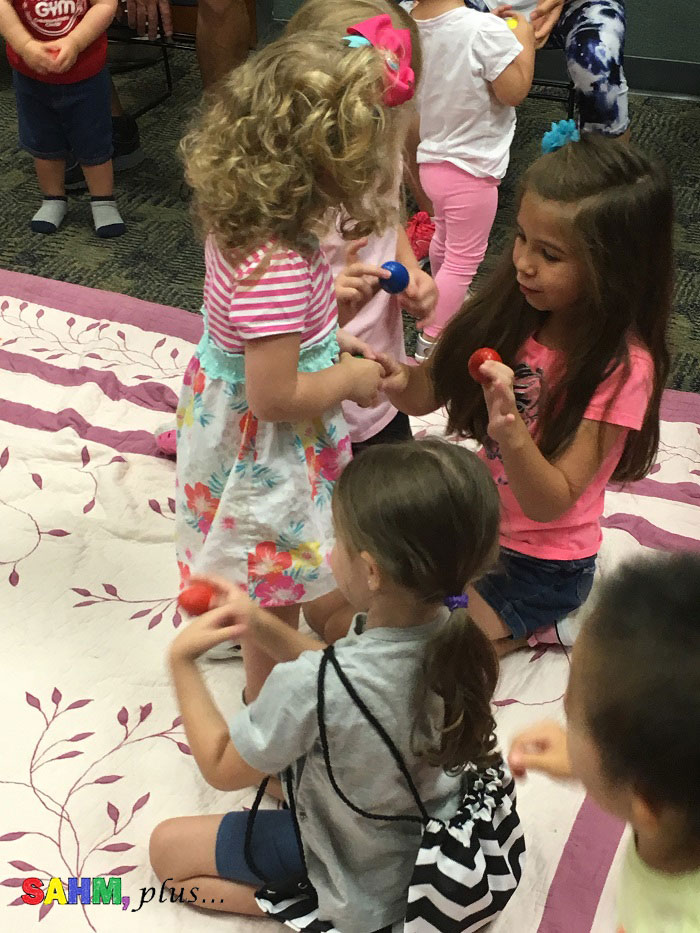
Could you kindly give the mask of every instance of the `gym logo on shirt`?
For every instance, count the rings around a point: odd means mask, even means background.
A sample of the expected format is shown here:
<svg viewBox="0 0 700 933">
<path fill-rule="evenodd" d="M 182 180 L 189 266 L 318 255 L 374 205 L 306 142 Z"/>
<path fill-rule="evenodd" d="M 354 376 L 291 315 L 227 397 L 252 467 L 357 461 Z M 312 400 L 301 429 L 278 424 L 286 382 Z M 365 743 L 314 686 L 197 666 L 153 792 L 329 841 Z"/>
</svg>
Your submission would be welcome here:
<svg viewBox="0 0 700 933">
<path fill-rule="evenodd" d="M 69 34 L 84 16 L 88 9 L 88 0 L 22 0 L 21 7 L 23 18 L 37 34 L 52 39 L 60 38 Z"/>
</svg>

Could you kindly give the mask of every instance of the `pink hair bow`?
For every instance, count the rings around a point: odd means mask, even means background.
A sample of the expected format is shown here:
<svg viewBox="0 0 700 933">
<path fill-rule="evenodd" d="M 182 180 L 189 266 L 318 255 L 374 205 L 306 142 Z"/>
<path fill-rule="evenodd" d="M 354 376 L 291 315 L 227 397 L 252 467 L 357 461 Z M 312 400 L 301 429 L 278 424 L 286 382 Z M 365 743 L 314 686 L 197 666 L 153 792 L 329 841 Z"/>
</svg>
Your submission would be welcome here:
<svg viewBox="0 0 700 933">
<path fill-rule="evenodd" d="M 384 102 L 388 107 L 399 106 L 413 97 L 415 89 L 415 75 L 410 65 L 412 52 L 411 36 L 408 29 L 398 29 L 394 27 L 389 14 L 381 14 L 347 28 L 348 37 L 343 38 L 352 47 L 369 44 L 385 54 L 386 66 L 386 89 L 384 95 Z"/>
</svg>

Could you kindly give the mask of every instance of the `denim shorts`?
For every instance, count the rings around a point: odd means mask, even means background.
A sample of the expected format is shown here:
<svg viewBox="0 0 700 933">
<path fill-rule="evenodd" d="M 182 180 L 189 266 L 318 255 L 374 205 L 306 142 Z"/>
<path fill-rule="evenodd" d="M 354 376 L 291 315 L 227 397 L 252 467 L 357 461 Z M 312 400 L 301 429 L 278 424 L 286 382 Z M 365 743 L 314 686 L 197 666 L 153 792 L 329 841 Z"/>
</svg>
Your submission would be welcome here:
<svg viewBox="0 0 700 933">
<path fill-rule="evenodd" d="M 245 836 L 249 813 L 245 811 L 228 812 L 222 819 L 217 833 L 215 859 L 217 871 L 220 877 L 237 882 L 258 886 L 264 882 L 274 883 L 276 887 L 283 887 L 287 882 L 292 886 L 305 877 L 304 861 L 299 848 L 291 810 L 261 810 L 256 814 L 251 845 L 254 863 L 265 877 L 260 878 L 248 867 L 244 852 Z"/>
<path fill-rule="evenodd" d="M 535 631 L 555 624 L 580 607 L 589 595 L 593 584 L 596 556 L 572 560 L 548 560 L 527 556 L 501 547 L 499 563 L 494 571 L 475 583 L 475 590 L 502 619 L 516 639 L 527 637 Z"/>
<path fill-rule="evenodd" d="M 20 145 L 35 158 L 49 160 L 67 160 L 72 154 L 80 164 L 89 166 L 100 165 L 110 160 L 112 156 L 111 90 L 109 73 L 107 67 L 94 76 L 71 84 L 51 84 L 34 79 L 14 70 L 13 80 L 17 105 Z"/>
</svg>

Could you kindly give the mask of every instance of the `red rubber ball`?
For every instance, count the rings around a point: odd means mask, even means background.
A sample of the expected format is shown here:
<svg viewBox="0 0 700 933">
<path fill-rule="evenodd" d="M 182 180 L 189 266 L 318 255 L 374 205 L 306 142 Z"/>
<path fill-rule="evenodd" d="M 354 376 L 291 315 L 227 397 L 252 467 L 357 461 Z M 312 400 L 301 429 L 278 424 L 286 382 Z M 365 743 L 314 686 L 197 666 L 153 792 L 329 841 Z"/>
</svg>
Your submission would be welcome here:
<svg viewBox="0 0 700 933">
<path fill-rule="evenodd" d="M 479 370 L 482 364 L 488 361 L 503 362 L 497 351 L 491 348 L 479 348 L 470 357 L 468 363 L 468 368 L 470 376 L 477 382 L 482 384 L 486 381 L 482 376 Z"/>
<path fill-rule="evenodd" d="M 188 613 L 192 615 L 199 615 L 207 611 L 215 594 L 215 590 L 207 584 L 193 584 L 182 590 L 178 597 L 178 605 Z"/>
</svg>

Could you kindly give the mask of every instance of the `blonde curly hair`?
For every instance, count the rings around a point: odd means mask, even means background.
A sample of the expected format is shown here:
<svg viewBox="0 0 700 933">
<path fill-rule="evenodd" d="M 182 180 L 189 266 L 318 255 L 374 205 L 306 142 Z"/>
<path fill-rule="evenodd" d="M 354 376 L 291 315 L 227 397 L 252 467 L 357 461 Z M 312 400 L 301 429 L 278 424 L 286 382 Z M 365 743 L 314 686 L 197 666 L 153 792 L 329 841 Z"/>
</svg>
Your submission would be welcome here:
<svg viewBox="0 0 700 933">
<path fill-rule="evenodd" d="M 398 211 L 393 197 L 395 169 L 406 131 L 405 107 L 389 108 L 382 104 L 385 64 L 381 54 L 371 47 L 350 49 L 342 40 L 344 30 L 333 33 L 325 29 L 287 36 L 271 44 L 227 77 L 181 144 L 188 181 L 194 191 L 195 210 L 205 234 L 213 234 L 219 246 L 240 260 L 270 239 L 304 253 L 310 251 L 310 236 L 323 235 L 328 210 L 343 207 L 352 220 L 352 237 L 379 232 L 398 221 Z M 371 199 L 365 198 L 368 190 L 375 192 Z"/>
</svg>

